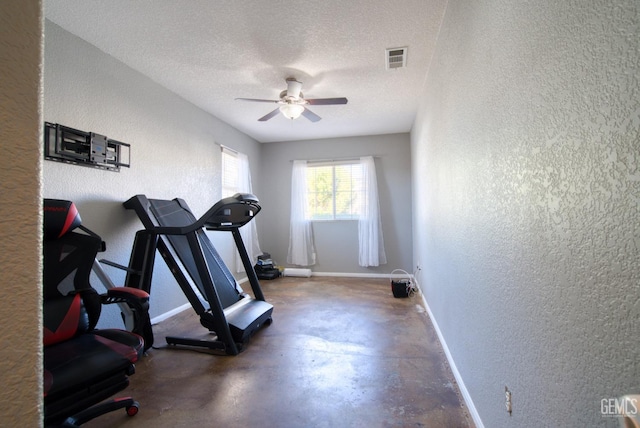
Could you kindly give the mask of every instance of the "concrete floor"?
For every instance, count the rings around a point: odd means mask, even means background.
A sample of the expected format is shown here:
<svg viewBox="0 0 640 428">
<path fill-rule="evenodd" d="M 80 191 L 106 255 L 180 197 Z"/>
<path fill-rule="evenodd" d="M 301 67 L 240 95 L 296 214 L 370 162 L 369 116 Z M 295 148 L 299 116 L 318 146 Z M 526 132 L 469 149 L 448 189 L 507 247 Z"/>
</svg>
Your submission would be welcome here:
<svg viewBox="0 0 640 428">
<path fill-rule="evenodd" d="M 141 406 L 139 414 L 131 418 L 119 410 L 85 425 L 92 427 L 285 427 L 473 427 L 439 342 L 419 296 L 403 299 L 393 298 L 388 279 L 314 277 L 310 278 L 284 278 L 261 282 L 266 299 L 274 305 L 273 323 L 256 334 L 243 352 L 237 356 L 217 356 L 206 352 L 166 348 L 165 334 L 206 337 L 207 333 L 191 309 L 154 326 L 156 346 L 136 366 L 137 370 L 126 393 L 138 400 Z"/>
</svg>

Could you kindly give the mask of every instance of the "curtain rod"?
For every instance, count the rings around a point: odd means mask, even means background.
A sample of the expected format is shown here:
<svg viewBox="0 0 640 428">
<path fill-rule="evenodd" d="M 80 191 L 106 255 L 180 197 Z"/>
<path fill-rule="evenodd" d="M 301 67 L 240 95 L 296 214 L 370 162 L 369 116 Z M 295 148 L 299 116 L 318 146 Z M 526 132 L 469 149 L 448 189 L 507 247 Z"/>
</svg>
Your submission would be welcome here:
<svg viewBox="0 0 640 428">
<path fill-rule="evenodd" d="M 382 156 L 376 155 L 364 155 L 366 156 L 352 157 L 333 158 L 313 159 L 307 159 L 309 160 L 301 159 L 293 159 L 289 162 L 293 162 L 297 160 L 304 160 L 309 163 L 332 162 L 347 161 L 351 161 L 360 160 L 361 157 L 364 157 L 371 156 L 376 159 L 380 158 Z"/>
<path fill-rule="evenodd" d="M 221 147 L 221 149 L 225 149 L 230 151 L 236 154 L 238 154 L 240 153 L 236 150 L 225 145 L 216 142 L 213 144 L 215 144 Z"/>
</svg>

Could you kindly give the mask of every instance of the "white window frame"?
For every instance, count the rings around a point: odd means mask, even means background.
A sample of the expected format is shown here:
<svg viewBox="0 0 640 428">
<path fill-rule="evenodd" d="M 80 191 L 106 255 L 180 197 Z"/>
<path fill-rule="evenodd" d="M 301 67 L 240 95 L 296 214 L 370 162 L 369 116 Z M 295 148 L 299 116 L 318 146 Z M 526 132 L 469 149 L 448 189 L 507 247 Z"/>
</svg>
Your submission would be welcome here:
<svg viewBox="0 0 640 428">
<path fill-rule="evenodd" d="M 356 194 L 364 191 L 363 187 L 362 170 L 360 160 L 352 160 L 330 161 L 314 162 L 310 160 L 307 164 L 307 220 L 316 221 L 341 221 L 358 220 L 360 217 L 360 201 L 363 196 Z M 319 191 L 311 191 L 314 181 L 312 176 L 314 168 L 320 168 L 323 167 L 331 167 L 331 213 L 328 215 L 319 215 L 314 204 L 314 196 Z M 337 211 L 338 207 L 337 198 L 338 193 L 336 175 L 336 168 L 340 167 L 347 165 L 351 167 L 349 174 L 350 188 L 351 198 L 349 210 L 350 214 L 341 214 Z"/>
</svg>

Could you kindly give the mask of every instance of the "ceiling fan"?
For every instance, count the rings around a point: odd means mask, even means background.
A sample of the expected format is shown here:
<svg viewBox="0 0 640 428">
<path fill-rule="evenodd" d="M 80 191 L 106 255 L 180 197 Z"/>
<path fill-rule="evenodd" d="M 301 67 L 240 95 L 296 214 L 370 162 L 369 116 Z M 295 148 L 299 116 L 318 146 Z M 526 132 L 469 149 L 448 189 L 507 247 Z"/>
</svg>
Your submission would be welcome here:
<svg viewBox="0 0 640 428">
<path fill-rule="evenodd" d="M 306 105 L 328 105 L 347 104 L 348 100 L 344 97 L 336 98 L 305 99 L 301 91 L 302 83 L 293 78 L 291 77 L 286 79 L 287 85 L 287 89 L 281 92 L 279 100 L 271 100 L 247 98 L 235 98 L 238 100 L 257 102 L 275 103 L 280 105 L 279 107 L 257 120 L 259 121 L 266 121 L 276 116 L 280 112 L 286 117 L 291 120 L 296 119 L 301 115 L 313 122 L 321 121 L 321 117 L 306 108 Z"/>
</svg>

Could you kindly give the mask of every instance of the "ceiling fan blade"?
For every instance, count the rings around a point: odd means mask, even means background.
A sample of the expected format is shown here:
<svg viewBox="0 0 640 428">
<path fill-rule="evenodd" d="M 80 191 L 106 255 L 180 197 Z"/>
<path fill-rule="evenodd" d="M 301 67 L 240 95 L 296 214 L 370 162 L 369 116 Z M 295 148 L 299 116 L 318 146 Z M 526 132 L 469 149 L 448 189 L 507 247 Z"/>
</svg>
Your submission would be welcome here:
<svg viewBox="0 0 640 428">
<path fill-rule="evenodd" d="M 297 99 L 300 98 L 301 88 L 303 83 L 298 81 L 294 78 L 288 78 L 286 79 L 287 85 L 287 97 L 292 97 Z"/>
<path fill-rule="evenodd" d="M 278 114 L 279 112 L 279 108 L 276 108 L 276 109 L 272 111 L 264 116 L 258 119 L 258 121 L 266 121 L 272 118 Z"/>
<path fill-rule="evenodd" d="M 235 98 L 235 100 L 249 101 L 254 102 L 259 102 L 274 103 L 278 103 L 281 101 L 279 100 L 268 100 L 262 99 L 244 98 Z"/>
<path fill-rule="evenodd" d="M 347 104 L 348 101 L 347 98 L 341 97 L 343 98 L 334 98 L 312 99 L 305 99 L 306 102 L 310 105 L 328 105 Z"/>
<path fill-rule="evenodd" d="M 321 117 L 311 111 L 306 108 L 305 108 L 302 114 L 304 116 L 309 120 L 312 122 L 317 122 L 321 120 Z"/>
</svg>

